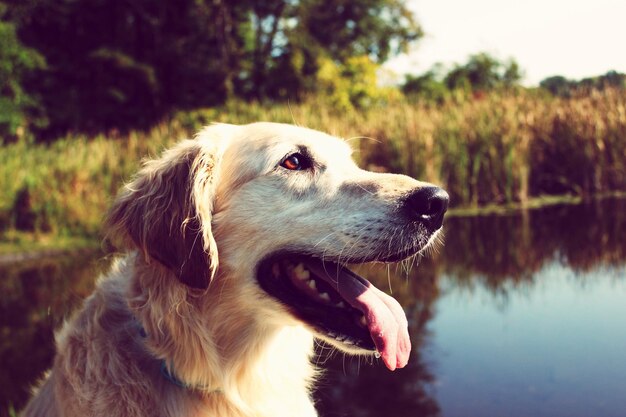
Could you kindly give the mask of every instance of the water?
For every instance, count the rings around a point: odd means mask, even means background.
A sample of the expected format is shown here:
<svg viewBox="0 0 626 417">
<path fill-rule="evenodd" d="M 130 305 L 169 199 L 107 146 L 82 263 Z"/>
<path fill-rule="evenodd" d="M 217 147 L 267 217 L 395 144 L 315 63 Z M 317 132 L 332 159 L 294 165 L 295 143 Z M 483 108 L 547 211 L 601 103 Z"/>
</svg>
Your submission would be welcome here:
<svg viewBox="0 0 626 417">
<path fill-rule="evenodd" d="M 316 360 L 329 368 L 316 395 L 322 417 L 483 416 L 551 416 L 626 416 L 626 201 L 614 199 L 576 206 L 560 206 L 509 215 L 451 218 L 446 221 L 446 244 L 436 256 L 424 260 L 407 275 L 402 267 L 361 267 L 359 273 L 373 280 L 382 289 L 389 289 L 389 274 L 393 295 L 403 304 L 409 318 L 413 349 L 408 367 L 390 373 L 378 359 L 366 360 L 322 352 Z M 53 355 L 52 332 L 92 289 L 94 272 L 104 269 L 107 263 L 99 254 L 84 254 L 10 266 L 0 266 L 0 334 L 0 413 L 6 413 L 12 403 L 17 410 L 28 397 L 27 389 L 49 365 Z"/>
</svg>

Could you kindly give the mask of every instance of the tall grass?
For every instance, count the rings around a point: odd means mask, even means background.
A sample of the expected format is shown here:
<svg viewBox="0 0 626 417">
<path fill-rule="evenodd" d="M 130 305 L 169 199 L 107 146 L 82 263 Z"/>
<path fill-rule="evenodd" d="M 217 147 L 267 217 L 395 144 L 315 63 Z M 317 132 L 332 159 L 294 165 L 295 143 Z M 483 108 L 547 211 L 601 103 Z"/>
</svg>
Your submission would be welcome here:
<svg viewBox="0 0 626 417">
<path fill-rule="evenodd" d="M 30 144 L 22 142 L 0 148 L 0 187 L 2 195 L 0 202 L 0 230 L 14 229 L 64 235 L 94 235 L 98 230 L 102 215 L 111 199 L 125 179 L 129 178 L 141 159 L 147 155 L 155 155 L 168 141 L 170 131 L 167 125 L 161 125 L 148 134 L 133 133 L 123 138 L 111 139 L 100 136 L 91 139 L 82 136 L 63 138 L 48 146 Z"/>
<path fill-rule="evenodd" d="M 468 98 L 457 97 L 438 105 L 411 102 L 405 99 L 397 99 L 359 111 L 338 112 L 318 98 L 299 104 L 262 105 L 255 103 L 232 102 L 221 108 L 207 109 L 181 114 L 147 132 L 90 137 L 75 134 L 62 138 L 50 145 L 39 145 L 23 142 L 0 147 L 0 231 L 19 229 L 63 235 L 94 235 L 98 230 L 104 211 L 119 187 L 136 169 L 142 158 L 155 155 L 171 143 L 190 135 L 203 125 L 213 122 L 245 123 L 261 120 L 292 123 L 326 131 L 350 140 L 362 165 L 370 169 L 400 172 L 442 185 L 450 192 L 453 206 L 475 206 L 487 203 L 525 202 L 530 197 L 546 194 L 573 194 L 582 195 L 626 189 L 626 92 L 622 90 L 607 90 L 569 99 L 552 98 L 537 92 L 523 90 L 509 93 L 494 93 Z"/>
</svg>

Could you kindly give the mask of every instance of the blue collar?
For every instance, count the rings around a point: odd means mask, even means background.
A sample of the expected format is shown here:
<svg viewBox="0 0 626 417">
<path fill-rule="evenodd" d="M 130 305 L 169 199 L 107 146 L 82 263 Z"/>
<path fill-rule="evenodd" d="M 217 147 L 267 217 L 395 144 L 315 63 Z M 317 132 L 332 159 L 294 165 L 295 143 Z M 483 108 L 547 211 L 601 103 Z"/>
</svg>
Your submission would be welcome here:
<svg viewBox="0 0 626 417">
<path fill-rule="evenodd" d="M 207 386 L 195 385 L 188 384 L 177 378 L 173 371 L 172 367 L 168 367 L 166 361 L 162 359 L 160 367 L 160 371 L 162 375 L 166 380 L 175 385 L 181 388 L 190 390 L 208 392 L 206 393 L 215 392 L 219 392 L 219 389 L 211 389 Z M 172 371 L 169 370 L 172 369 Z"/>
<path fill-rule="evenodd" d="M 212 389 L 208 386 L 196 385 L 188 384 L 176 377 L 172 366 L 167 366 L 166 360 L 161 360 L 160 368 L 160 372 L 163 377 L 168 381 L 173 384 L 181 388 L 189 390 L 197 391 L 201 391 L 205 393 L 217 393 L 222 391 L 219 389 Z M 139 332 L 141 337 L 145 339 L 148 335 L 143 326 L 139 325 Z"/>
</svg>

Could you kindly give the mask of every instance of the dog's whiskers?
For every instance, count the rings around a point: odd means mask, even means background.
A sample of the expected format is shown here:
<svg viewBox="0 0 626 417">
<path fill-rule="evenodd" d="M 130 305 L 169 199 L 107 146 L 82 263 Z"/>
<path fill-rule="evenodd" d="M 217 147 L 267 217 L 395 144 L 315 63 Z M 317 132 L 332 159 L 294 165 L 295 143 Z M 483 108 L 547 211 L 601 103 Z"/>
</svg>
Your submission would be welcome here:
<svg viewBox="0 0 626 417">
<path fill-rule="evenodd" d="M 315 248 L 321 244 L 324 241 L 330 237 L 338 233 L 335 231 L 334 231 L 330 233 L 329 234 L 322 238 L 316 243 L 312 246 Z"/>
<path fill-rule="evenodd" d="M 380 140 L 372 137 L 366 136 L 354 136 L 346 139 L 344 139 L 344 142 L 349 142 L 354 140 L 365 139 L 370 140 L 377 143 L 382 143 Z"/>
<path fill-rule="evenodd" d="M 367 193 L 371 195 L 375 195 L 375 193 L 371 191 L 366 189 L 366 188 L 361 185 L 357 183 L 357 186 Z"/>
<path fill-rule="evenodd" d="M 387 278 L 389 290 L 390 294 L 393 294 L 392 286 L 391 285 L 391 281 L 390 266 L 391 265 L 387 264 Z"/>
<path fill-rule="evenodd" d="M 292 120 L 293 124 L 296 126 L 300 126 L 297 122 L 294 116 L 290 103 L 289 98 L 287 102 L 288 107 Z"/>
</svg>

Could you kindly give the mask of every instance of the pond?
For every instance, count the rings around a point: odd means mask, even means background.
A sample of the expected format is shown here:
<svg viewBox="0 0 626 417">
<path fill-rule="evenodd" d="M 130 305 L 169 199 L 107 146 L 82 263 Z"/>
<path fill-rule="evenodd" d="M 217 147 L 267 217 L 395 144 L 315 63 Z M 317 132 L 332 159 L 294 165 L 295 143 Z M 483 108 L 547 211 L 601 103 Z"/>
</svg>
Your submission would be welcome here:
<svg viewBox="0 0 626 417">
<path fill-rule="evenodd" d="M 322 352 L 316 361 L 328 368 L 316 396 L 322 417 L 480 416 L 538 416 L 626 416 L 626 199 L 605 199 L 579 205 L 566 205 L 500 215 L 447 218 L 445 244 L 436 255 L 423 259 L 407 273 L 403 267 L 365 267 L 359 272 L 389 291 L 404 305 L 409 320 L 413 351 L 407 368 L 390 373 L 382 363 Z M 109 261 L 102 254 L 85 253 L 27 263 L 0 266 L 0 330 L 3 334 L 0 343 L 0 414 L 22 407 L 28 396 L 28 388 L 51 363 L 53 352 L 52 332 L 92 289 L 94 272 L 105 270 Z"/>
</svg>

